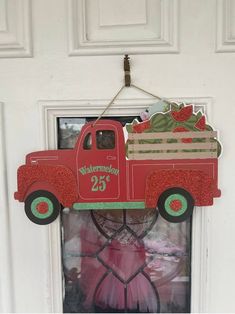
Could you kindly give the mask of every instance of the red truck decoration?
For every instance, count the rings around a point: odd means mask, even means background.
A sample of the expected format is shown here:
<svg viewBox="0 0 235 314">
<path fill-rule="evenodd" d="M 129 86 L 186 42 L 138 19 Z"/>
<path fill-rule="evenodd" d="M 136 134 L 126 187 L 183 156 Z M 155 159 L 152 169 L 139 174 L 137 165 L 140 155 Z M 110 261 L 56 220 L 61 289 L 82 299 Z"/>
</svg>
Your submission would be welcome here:
<svg viewBox="0 0 235 314">
<path fill-rule="evenodd" d="M 80 133 L 75 148 L 67 150 L 52 150 L 29 153 L 26 157 L 26 163 L 18 168 L 18 190 L 15 194 L 15 199 L 25 203 L 25 212 L 29 219 L 37 224 L 49 224 L 55 220 L 63 208 L 68 207 L 74 210 L 101 210 L 130 209 L 143 210 L 155 207 L 165 219 L 171 222 L 181 222 L 187 219 L 192 214 L 194 206 L 209 206 L 213 204 L 213 199 L 221 194 L 218 188 L 218 156 L 221 150 L 220 143 L 216 140 L 217 133 L 206 122 L 205 116 L 200 112 L 194 113 L 192 105 L 174 105 L 165 113 L 155 113 L 148 119 L 142 122 L 134 121 L 126 126 L 128 137 L 126 142 L 122 124 L 109 118 L 85 124 Z"/>
</svg>

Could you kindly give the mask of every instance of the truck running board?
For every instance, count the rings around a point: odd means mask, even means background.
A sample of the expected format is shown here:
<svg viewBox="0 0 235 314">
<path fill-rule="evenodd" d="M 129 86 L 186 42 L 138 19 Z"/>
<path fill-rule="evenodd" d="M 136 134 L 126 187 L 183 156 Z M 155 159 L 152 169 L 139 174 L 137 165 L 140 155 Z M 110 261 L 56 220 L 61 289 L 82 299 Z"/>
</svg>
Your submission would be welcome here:
<svg viewBox="0 0 235 314">
<path fill-rule="evenodd" d="M 145 203 L 143 202 L 99 202 L 95 203 L 74 203 L 73 205 L 73 209 L 76 210 L 109 210 L 128 209 L 145 209 Z"/>
</svg>

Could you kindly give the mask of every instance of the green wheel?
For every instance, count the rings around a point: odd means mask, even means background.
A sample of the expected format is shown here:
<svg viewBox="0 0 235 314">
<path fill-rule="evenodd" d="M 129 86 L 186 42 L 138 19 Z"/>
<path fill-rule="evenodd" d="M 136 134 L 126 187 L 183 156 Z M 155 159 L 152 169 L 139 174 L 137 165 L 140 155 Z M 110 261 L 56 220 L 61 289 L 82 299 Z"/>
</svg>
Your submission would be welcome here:
<svg viewBox="0 0 235 314">
<path fill-rule="evenodd" d="M 43 190 L 38 190 L 28 195 L 25 201 L 25 212 L 27 216 L 30 220 L 36 224 L 43 225 L 49 224 L 55 220 L 58 216 L 60 212 L 61 208 L 61 204 L 60 203 L 54 195 L 50 192 Z"/>
<path fill-rule="evenodd" d="M 158 201 L 157 205 L 160 215 L 168 221 L 171 222 L 178 223 L 184 221 L 189 218 L 192 214 L 194 206 L 194 200 L 190 193 L 185 190 L 181 188 L 170 188 L 162 193 L 159 198 Z"/>
</svg>

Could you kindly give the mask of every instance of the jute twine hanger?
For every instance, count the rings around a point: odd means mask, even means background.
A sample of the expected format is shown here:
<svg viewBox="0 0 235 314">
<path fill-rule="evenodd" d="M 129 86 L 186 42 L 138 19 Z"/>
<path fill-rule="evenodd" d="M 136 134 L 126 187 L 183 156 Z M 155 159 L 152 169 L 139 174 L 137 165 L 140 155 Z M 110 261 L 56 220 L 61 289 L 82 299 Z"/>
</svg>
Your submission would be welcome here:
<svg viewBox="0 0 235 314">
<path fill-rule="evenodd" d="M 136 89 L 155 98 L 159 100 L 161 100 L 170 105 L 172 104 L 172 102 L 166 99 L 152 93 L 146 90 L 131 83 L 130 64 L 129 59 L 130 59 L 128 55 L 126 54 L 124 58 L 124 79 L 125 83 L 119 90 L 116 94 L 110 101 L 106 107 L 93 124 L 93 126 L 102 118 L 105 113 L 110 107 L 118 97 L 125 88 L 127 88 L 131 87 Z"/>
</svg>

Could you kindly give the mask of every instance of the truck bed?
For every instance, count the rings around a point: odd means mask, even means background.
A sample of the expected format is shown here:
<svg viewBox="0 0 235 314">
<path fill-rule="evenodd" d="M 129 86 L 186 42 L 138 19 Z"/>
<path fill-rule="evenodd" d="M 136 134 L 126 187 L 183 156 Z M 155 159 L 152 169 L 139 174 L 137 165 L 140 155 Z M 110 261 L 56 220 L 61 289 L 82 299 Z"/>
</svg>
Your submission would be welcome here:
<svg viewBox="0 0 235 314">
<path fill-rule="evenodd" d="M 128 138 L 127 153 L 128 159 L 135 160 L 153 160 L 180 159 L 187 158 L 185 159 L 206 158 L 215 158 L 218 154 L 217 150 L 218 144 L 216 139 L 217 133 L 216 131 L 204 131 L 198 132 L 193 131 L 189 132 L 180 132 L 176 133 L 172 132 L 146 133 L 129 133 Z"/>
<path fill-rule="evenodd" d="M 129 199 L 139 201 L 143 200 L 145 197 L 145 191 L 146 177 L 153 171 L 179 169 L 186 170 L 198 170 L 203 171 L 213 178 L 217 188 L 217 183 L 218 175 L 217 171 L 218 167 L 218 158 L 208 158 L 206 159 L 182 159 L 160 160 L 127 160 L 127 174 L 129 182 L 128 186 L 130 187 L 128 193 Z M 219 192 L 218 188 L 216 193 L 220 193 Z"/>
</svg>

